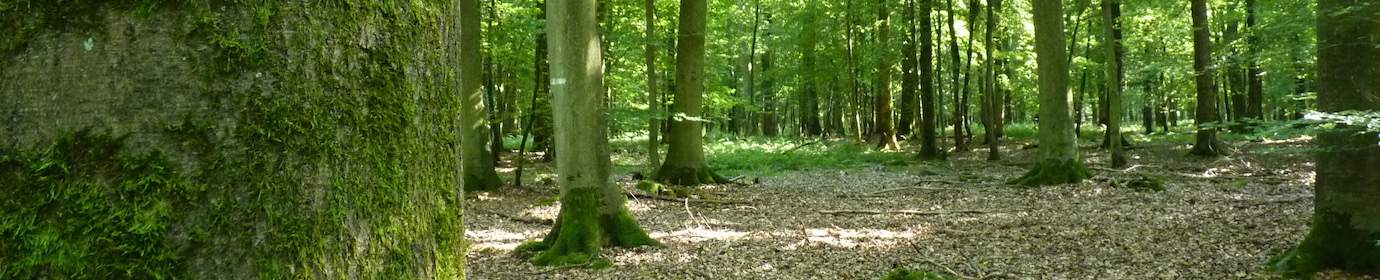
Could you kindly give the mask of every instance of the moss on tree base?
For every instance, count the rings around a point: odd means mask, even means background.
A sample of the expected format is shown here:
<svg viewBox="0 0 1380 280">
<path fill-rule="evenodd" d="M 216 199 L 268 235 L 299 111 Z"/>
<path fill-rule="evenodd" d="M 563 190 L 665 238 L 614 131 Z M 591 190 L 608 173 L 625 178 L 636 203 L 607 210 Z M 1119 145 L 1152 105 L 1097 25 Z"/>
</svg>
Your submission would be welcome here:
<svg viewBox="0 0 1380 280">
<path fill-rule="evenodd" d="M 660 247 L 664 244 L 649 237 L 627 210 L 620 206 L 614 213 L 604 213 L 600 189 L 572 189 L 562 197 L 562 209 L 551 231 L 543 240 L 525 243 L 514 251 L 520 257 L 528 258 L 529 263 L 546 266 L 587 265 L 598 268 L 607 266 L 608 262 L 599 256 L 600 248 L 607 246 L 630 247 L 647 246 Z M 623 203 L 621 194 L 617 203 Z"/>
<path fill-rule="evenodd" d="M 1308 278 L 1317 272 L 1327 269 L 1337 269 L 1352 273 L 1380 276 L 1380 233 L 1369 232 L 1354 228 L 1352 218 L 1346 214 L 1336 213 L 1315 213 L 1313 228 L 1299 246 L 1269 260 L 1269 268 L 1274 272 L 1290 277 Z"/>
<path fill-rule="evenodd" d="M 654 178 L 655 181 L 665 184 L 687 186 L 693 186 L 705 184 L 728 183 L 732 181 L 718 174 L 706 165 L 693 167 L 687 166 L 677 166 L 667 163 L 662 166 L 657 172 Z"/>
<path fill-rule="evenodd" d="M 1093 176 L 1080 161 L 1074 160 L 1057 161 L 1055 160 L 1045 160 L 1037 164 L 1021 177 L 1012 180 L 1007 183 L 1031 187 L 1035 187 L 1049 185 L 1076 183 Z"/>
</svg>

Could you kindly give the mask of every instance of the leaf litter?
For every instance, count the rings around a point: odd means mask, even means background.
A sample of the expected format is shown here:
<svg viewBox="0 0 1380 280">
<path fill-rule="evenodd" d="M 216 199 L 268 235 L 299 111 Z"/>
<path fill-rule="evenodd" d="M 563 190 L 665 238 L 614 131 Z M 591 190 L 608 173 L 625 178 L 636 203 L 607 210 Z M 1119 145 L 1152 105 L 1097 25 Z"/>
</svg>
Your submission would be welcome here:
<svg viewBox="0 0 1380 280">
<path fill-rule="evenodd" d="M 544 237 L 559 209 L 554 184 L 531 183 L 496 193 L 473 195 L 467 200 L 466 239 L 472 242 L 465 271 L 471 279 L 878 279 L 896 266 L 948 274 L 969 279 L 1278 279 L 1263 269 L 1265 261 L 1295 245 L 1306 234 L 1312 209 L 1312 158 L 1298 151 L 1306 142 L 1243 143 L 1235 156 L 1206 159 L 1190 157 L 1181 145 L 1146 143 L 1128 151 L 1131 168 L 1109 169 L 1095 143 L 1085 142 L 1082 151 L 1087 164 L 1097 175 L 1081 183 L 1026 189 L 1004 185 L 1005 180 L 1019 176 L 1036 157 L 1035 150 L 1018 150 L 1006 145 L 1006 162 L 985 162 L 985 149 L 952 154 L 947 162 L 916 162 L 903 166 L 857 166 L 846 168 L 798 170 L 757 178 L 757 184 L 704 186 L 704 197 L 749 202 L 740 204 L 688 203 L 632 197 L 626 204 L 647 232 L 668 246 L 664 248 L 605 248 L 602 255 L 615 264 L 609 269 L 535 267 L 512 256 L 511 251 L 519 243 Z M 1112 182 L 1154 177 L 1163 181 L 1166 191 L 1152 192 L 1113 187 Z M 634 191 L 631 180 L 619 181 L 625 190 Z M 1332 272 L 1322 278 L 1341 279 L 1346 277 Z"/>
</svg>

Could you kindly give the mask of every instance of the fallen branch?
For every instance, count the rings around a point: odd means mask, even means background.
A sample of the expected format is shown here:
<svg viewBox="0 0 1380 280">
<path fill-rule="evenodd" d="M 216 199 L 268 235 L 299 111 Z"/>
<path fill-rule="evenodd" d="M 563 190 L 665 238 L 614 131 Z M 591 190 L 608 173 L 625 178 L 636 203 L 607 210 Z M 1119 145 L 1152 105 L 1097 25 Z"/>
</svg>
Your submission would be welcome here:
<svg viewBox="0 0 1380 280">
<path fill-rule="evenodd" d="M 821 140 L 817 140 L 815 141 L 809 142 L 792 148 L 785 151 L 781 152 L 781 155 L 785 155 L 799 149 L 810 145 L 819 143 L 820 141 Z"/>
<path fill-rule="evenodd" d="M 824 214 L 873 214 L 871 215 L 886 214 L 913 215 L 933 215 L 956 214 L 983 214 L 992 213 L 991 211 L 977 210 L 960 210 L 946 211 L 942 210 L 936 211 L 899 210 L 820 210 L 819 213 Z"/>
<path fill-rule="evenodd" d="M 625 192 L 626 195 L 630 197 L 644 199 L 651 199 L 685 203 L 683 202 L 714 204 L 749 204 L 752 202 L 746 201 L 716 200 L 710 199 L 683 198 L 655 195 L 639 194 L 635 193 Z"/>
</svg>

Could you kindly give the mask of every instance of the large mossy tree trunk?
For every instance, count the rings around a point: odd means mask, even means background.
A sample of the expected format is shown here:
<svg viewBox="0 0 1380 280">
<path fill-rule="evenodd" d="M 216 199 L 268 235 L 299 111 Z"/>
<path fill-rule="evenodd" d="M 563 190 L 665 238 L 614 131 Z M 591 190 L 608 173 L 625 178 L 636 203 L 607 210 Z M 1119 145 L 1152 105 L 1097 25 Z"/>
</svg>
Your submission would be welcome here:
<svg viewBox="0 0 1380 280">
<path fill-rule="evenodd" d="M 495 189 L 503 184 L 495 169 L 495 163 L 490 144 L 491 130 L 489 124 L 487 105 L 485 106 L 483 87 L 483 64 L 480 21 L 480 0 L 455 0 L 458 12 L 459 46 L 459 87 L 458 97 L 462 106 L 459 117 L 461 133 L 460 139 L 464 190 L 469 191 L 486 191 Z"/>
<path fill-rule="evenodd" d="M 558 178 L 561 189 L 561 209 L 550 233 L 541 241 L 524 244 L 518 251 L 523 254 L 537 253 L 528 260 L 534 264 L 555 266 L 585 264 L 607 264 L 599 255 L 602 246 L 662 246 L 659 242 L 650 238 L 631 216 L 624 205 L 625 198 L 620 189 L 609 181 L 612 167 L 609 156 L 607 121 L 604 107 L 602 57 L 599 45 L 595 0 L 550 0 L 548 4 L 552 85 L 556 139 L 556 148 L 562 155 L 556 159 Z"/>
<path fill-rule="evenodd" d="M 1380 174 L 1380 146 L 1376 145 L 1377 134 L 1373 131 L 1361 133 L 1357 131 L 1366 128 L 1339 124 L 1337 128 L 1320 133 L 1317 139 L 1320 149 L 1317 154 L 1314 211 L 1311 231 L 1297 247 L 1273 260 L 1273 268 L 1287 275 L 1306 277 L 1323 269 L 1336 269 L 1373 276 L 1380 276 L 1380 203 Z M 1380 3 L 1374 1 L 1325 0 L 1318 2 L 1318 105 L 1321 112 L 1335 113 L 1353 110 L 1373 113 L 1380 109 L 1380 65 L 1376 64 L 1380 57 L 1380 23 L 1373 20 L 1380 16 Z"/>
<path fill-rule="evenodd" d="M 681 0 L 676 62 L 674 102 L 671 107 L 672 118 L 667 136 L 668 144 L 667 157 L 656 173 L 654 179 L 660 183 L 679 185 L 695 185 L 728 182 L 727 178 L 717 175 L 707 164 L 704 154 L 701 116 L 703 103 L 703 86 L 707 5 L 704 0 Z"/>
<path fill-rule="evenodd" d="M 1198 127 L 1195 137 L 1195 143 L 1190 154 L 1198 156 L 1210 157 L 1225 155 L 1224 144 L 1217 140 L 1216 135 L 1217 128 L 1208 127 L 1209 123 L 1218 122 L 1218 106 L 1216 88 L 1214 81 L 1214 69 L 1211 54 L 1211 43 L 1206 0 L 1191 0 L 1191 17 L 1193 29 L 1193 44 L 1197 107 L 1195 119 L 1195 123 Z"/>
<path fill-rule="evenodd" d="M 27 1 L 22 5 L 0 5 L 0 67 L 0 112 L 7 112 L 0 141 L 0 279 L 463 279 L 462 198 L 456 149 L 458 103 L 451 60 L 455 13 L 449 1 L 424 6 L 390 2 L 356 6 L 349 1 Z"/>
<path fill-rule="evenodd" d="M 1032 13 L 1035 32 L 1039 94 L 1039 120 L 1038 124 L 1039 160 L 1026 174 L 1009 183 L 1029 186 L 1076 183 L 1091 176 L 1079 157 L 1077 143 L 1070 110 L 1069 74 L 1062 19 L 1062 6 L 1060 0 L 1034 0 Z"/>
</svg>

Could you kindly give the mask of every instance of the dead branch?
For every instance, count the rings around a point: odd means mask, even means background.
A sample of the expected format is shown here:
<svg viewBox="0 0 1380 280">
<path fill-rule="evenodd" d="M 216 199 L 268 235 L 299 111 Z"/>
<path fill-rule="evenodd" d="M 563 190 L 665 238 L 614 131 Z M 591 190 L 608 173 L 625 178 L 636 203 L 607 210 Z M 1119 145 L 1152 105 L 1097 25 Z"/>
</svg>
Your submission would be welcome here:
<svg viewBox="0 0 1380 280">
<path fill-rule="evenodd" d="M 945 211 L 941 210 L 937 211 L 896 210 L 820 210 L 819 213 L 824 214 L 869 214 L 873 215 L 886 214 L 911 215 L 933 215 L 956 214 L 983 214 L 992 213 L 991 211 L 977 210 L 961 210 Z"/>
</svg>

